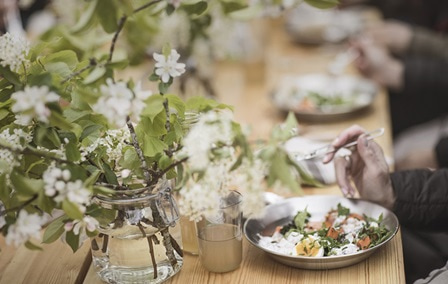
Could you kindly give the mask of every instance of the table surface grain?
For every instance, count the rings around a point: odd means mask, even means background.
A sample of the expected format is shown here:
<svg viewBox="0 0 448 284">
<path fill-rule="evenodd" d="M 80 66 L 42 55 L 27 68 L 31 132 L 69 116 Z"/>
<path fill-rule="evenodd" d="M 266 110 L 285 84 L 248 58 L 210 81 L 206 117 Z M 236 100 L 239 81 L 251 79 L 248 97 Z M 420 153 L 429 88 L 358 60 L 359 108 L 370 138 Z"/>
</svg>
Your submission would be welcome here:
<svg viewBox="0 0 448 284">
<path fill-rule="evenodd" d="M 217 62 L 213 72 L 213 82 L 220 101 L 234 106 L 235 119 L 244 125 L 249 125 L 252 131 L 251 139 L 265 139 L 273 126 L 284 120 L 285 114 L 276 109 L 270 101 L 270 94 L 281 76 L 288 74 L 302 74 L 318 72 L 324 72 L 329 61 L 344 46 L 316 47 L 305 47 L 294 44 L 286 34 L 281 20 L 266 20 L 257 22 L 257 28 L 267 32 L 259 34 L 260 44 L 264 55 L 250 62 Z M 276 262 L 263 252 L 250 244 L 246 239 L 243 243 L 243 262 L 238 270 L 221 274 L 208 272 L 200 265 L 198 257 L 186 254 L 181 271 L 167 282 L 172 284 L 199 283 L 330 283 L 389 283 L 393 284 L 405 283 L 401 236 L 399 232 L 390 242 L 366 260 L 354 265 L 344 268 L 329 270 L 306 270 L 294 268 Z M 67 245 L 57 241 L 53 244 L 43 245 L 43 251 L 31 251 L 23 247 L 6 247 L 1 237 L 0 242 L 0 284 L 23 283 L 84 283 L 89 284 L 102 283 L 95 273 L 91 265 L 90 247 L 87 241 L 75 255 Z M 381 127 L 387 128 L 384 136 L 375 139 L 383 148 L 386 155 L 392 156 L 392 143 L 386 93 L 381 90 L 370 109 L 363 113 L 340 121 L 320 123 L 310 123 L 299 121 L 302 135 L 322 139 L 330 139 L 343 129 L 353 124 L 358 124 L 367 129 L 371 130 Z M 304 188 L 304 194 L 323 194 L 342 195 L 337 187 L 334 185 L 322 188 Z M 356 74 L 354 70 L 349 68 L 348 72 Z"/>
</svg>

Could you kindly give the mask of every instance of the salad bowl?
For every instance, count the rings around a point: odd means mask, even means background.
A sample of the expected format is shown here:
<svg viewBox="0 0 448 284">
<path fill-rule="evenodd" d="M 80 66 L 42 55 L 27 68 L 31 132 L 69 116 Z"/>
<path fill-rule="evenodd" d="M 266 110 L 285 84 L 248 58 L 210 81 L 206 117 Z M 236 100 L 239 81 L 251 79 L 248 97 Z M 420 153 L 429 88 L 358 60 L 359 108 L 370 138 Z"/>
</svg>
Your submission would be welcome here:
<svg viewBox="0 0 448 284">
<path fill-rule="evenodd" d="M 359 199 L 346 198 L 338 196 L 324 195 L 314 195 L 310 196 L 298 197 L 285 199 L 282 201 L 269 205 L 265 209 L 264 216 L 260 218 L 249 218 L 245 223 L 243 229 L 245 236 L 252 245 L 265 252 L 273 259 L 281 263 L 298 268 L 319 270 L 320 269 L 331 269 L 345 267 L 361 262 L 379 250 L 389 242 L 397 234 L 399 227 L 399 223 L 397 218 L 393 212 L 377 204 Z M 350 254 L 335 256 L 310 257 L 304 256 L 294 256 L 281 253 L 275 252 L 260 245 L 260 238 L 263 236 L 271 236 L 278 226 L 283 226 L 289 223 L 294 217 L 298 211 L 308 210 L 314 220 L 323 220 L 328 212 L 333 209 L 337 208 L 338 204 L 350 209 L 350 212 L 375 218 L 382 216 L 382 223 L 390 232 L 387 238 L 379 244 L 373 247 Z"/>
</svg>

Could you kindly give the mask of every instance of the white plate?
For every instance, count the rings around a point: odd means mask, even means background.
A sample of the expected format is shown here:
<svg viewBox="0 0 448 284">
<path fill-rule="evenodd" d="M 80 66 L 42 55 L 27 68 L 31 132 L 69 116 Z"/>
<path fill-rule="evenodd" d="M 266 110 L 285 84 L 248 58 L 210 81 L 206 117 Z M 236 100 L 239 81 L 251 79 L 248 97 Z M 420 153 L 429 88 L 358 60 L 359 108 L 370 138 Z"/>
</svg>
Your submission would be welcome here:
<svg viewBox="0 0 448 284">
<path fill-rule="evenodd" d="M 284 76 L 279 82 L 272 95 L 272 99 L 275 106 L 281 110 L 287 112 L 293 111 L 299 119 L 311 121 L 327 121 L 337 119 L 342 119 L 365 110 L 371 105 L 378 91 L 376 84 L 369 80 L 359 77 L 349 75 L 333 76 L 318 73 L 299 76 Z M 310 99 L 312 93 L 316 93 L 323 97 L 331 99 L 338 98 L 343 102 L 339 104 L 332 104 L 328 103 L 320 105 L 316 105 L 312 108 L 308 108 L 304 107 L 305 100 Z"/>
<path fill-rule="evenodd" d="M 364 260 L 380 249 L 394 237 L 398 231 L 399 227 L 398 219 L 393 212 L 379 205 L 370 202 L 357 199 L 350 199 L 338 196 L 316 195 L 303 197 L 289 198 L 277 203 L 267 206 L 263 218 L 250 218 L 245 222 L 243 230 L 246 237 L 252 245 L 264 251 L 275 260 L 281 263 L 298 268 L 309 269 L 331 269 L 349 266 Z M 297 213 L 297 211 L 306 209 L 312 215 L 313 219 L 321 216 L 323 220 L 329 210 L 336 208 L 338 203 L 345 207 L 349 208 L 351 213 L 364 214 L 373 218 L 378 218 L 382 213 L 383 217 L 383 223 L 392 233 L 389 238 L 377 246 L 348 255 L 325 257 L 315 257 L 293 256 L 273 252 L 259 245 L 260 235 L 271 236 L 277 226 L 285 225 L 290 222 Z"/>
</svg>

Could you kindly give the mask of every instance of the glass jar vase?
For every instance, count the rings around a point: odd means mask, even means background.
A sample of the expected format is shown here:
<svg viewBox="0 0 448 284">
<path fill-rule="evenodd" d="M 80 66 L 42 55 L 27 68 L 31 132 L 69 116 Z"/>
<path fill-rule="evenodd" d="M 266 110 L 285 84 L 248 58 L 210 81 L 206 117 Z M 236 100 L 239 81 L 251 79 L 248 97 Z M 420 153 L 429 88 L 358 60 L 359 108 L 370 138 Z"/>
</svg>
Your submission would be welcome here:
<svg viewBox="0 0 448 284">
<path fill-rule="evenodd" d="M 111 196 L 98 195 L 93 198 L 93 202 L 99 206 L 101 213 L 97 218 L 100 224 L 99 229 L 99 234 L 91 240 L 91 248 L 94 266 L 100 278 L 107 283 L 162 283 L 174 275 L 181 269 L 183 262 L 182 246 L 177 205 L 171 195 L 171 187 L 169 182 L 165 181 L 155 187 L 127 190 L 116 190 Z"/>
</svg>

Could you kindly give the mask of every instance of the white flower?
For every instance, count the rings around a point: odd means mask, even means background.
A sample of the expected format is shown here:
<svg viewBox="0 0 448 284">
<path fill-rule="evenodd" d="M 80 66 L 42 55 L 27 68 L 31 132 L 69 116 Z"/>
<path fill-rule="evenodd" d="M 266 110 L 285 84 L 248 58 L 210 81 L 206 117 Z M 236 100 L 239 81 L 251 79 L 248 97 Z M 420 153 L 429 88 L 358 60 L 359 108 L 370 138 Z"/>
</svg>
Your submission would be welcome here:
<svg viewBox="0 0 448 284">
<path fill-rule="evenodd" d="M 26 57 L 29 51 L 29 43 L 23 38 L 19 36 L 13 35 L 9 33 L 0 36 L 0 63 L 3 67 L 10 66 L 11 71 L 17 72 L 23 64 L 27 62 Z"/>
<path fill-rule="evenodd" d="M 141 84 L 140 80 L 135 86 L 134 88 L 134 92 L 135 96 L 131 103 L 131 106 L 130 117 L 133 122 L 138 122 L 140 119 L 140 115 L 143 110 L 146 106 L 145 102 L 153 93 L 150 91 L 146 91 L 142 90 Z"/>
<path fill-rule="evenodd" d="M 170 53 L 167 57 L 165 55 L 156 53 L 153 54 L 153 58 L 156 60 L 155 69 L 155 74 L 161 78 L 162 82 L 167 83 L 170 79 L 170 77 L 177 77 L 185 72 L 185 64 L 177 62 L 180 57 L 179 53 L 176 50 L 172 49 Z"/>
<path fill-rule="evenodd" d="M 25 132 L 21 129 L 14 129 L 11 135 L 9 129 L 4 129 L 0 134 L 0 144 L 10 147 L 17 150 L 23 150 L 25 144 L 31 142 L 32 138 L 30 134 Z M 22 155 L 14 154 L 7 149 L 0 149 L 0 174 L 5 173 L 9 174 L 15 166 L 17 166 L 20 164 L 19 161 L 22 157 Z"/>
<path fill-rule="evenodd" d="M 226 144 L 233 140 L 234 135 L 232 131 L 232 117 L 230 112 L 209 112 L 200 116 L 199 121 L 194 125 L 186 136 L 183 141 L 184 148 L 178 155 L 185 155 L 191 157 L 187 162 L 190 168 L 194 170 L 202 170 L 206 168 L 210 162 L 211 157 L 212 159 L 211 149 L 219 143 Z"/>
<path fill-rule="evenodd" d="M 144 101 L 152 95 L 152 92 L 148 91 L 143 91 L 139 82 L 134 89 L 134 93 L 128 88 L 125 82 L 120 82 L 114 83 L 111 79 L 107 79 L 106 84 L 101 86 L 100 87 L 101 96 L 97 102 L 92 106 L 93 110 L 105 116 L 108 121 L 113 127 L 120 128 L 125 126 L 129 115 L 133 121 L 138 122 L 141 113 L 145 106 Z"/>
<path fill-rule="evenodd" d="M 123 154 L 123 146 L 129 144 L 130 139 L 131 141 L 130 133 L 127 127 L 124 127 L 120 129 L 114 129 L 106 131 L 104 137 L 99 138 L 90 145 L 86 147 L 81 147 L 81 155 L 85 161 L 87 156 L 94 152 L 96 149 L 104 147 L 106 152 L 108 161 L 118 161 L 122 158 Z"/>
<path fill-rule="evenodd" d="M 81 180 L 71 181 L 70 182 L 71 174 L 68 170 L 62 170 L 58 168 L 53 164 L 43 173 L 44 186 L 45 194 L 53 199 L 56 203 L 60 203 L 66 200 L 71 202 L 76 205 L 81 212 L 85 212 L 86 208 L 86 205 L 90 204 L 91 192 L 85 188 Z"/>
<path fill-rule="evenodd" d="M 51 113 L 50 109 L 45 104 L 52 102 L 57 102 L 60 97 L 56 93 L 49 91 L 48 86 L 31 86 L 33 87 L 26 86 L 24 90 L 13 93 L 11 97 L 14 101 L 14 102 L 11 108 L 12 111 L 17 114 L 16 124 L 28 126 L 34 118 L 42 122 L 47 123 L 49 117 Z"/>
<path fill-rule="evenodd" d="M 21 210 L 17 219 L 15 223 L 8 228 L 8 233 L 6 237 L 6 244 L 9 245 L 13 243 L 17 247 L 27 241 L 31 237 L 35 238 L 40 239 L 40 232 L 43 226 L 48 220 L 47 216 L 40 216 L 37 214 L 28 214 L 25 210 Z"/>
<path fill-rule="evenodd" d="M 99 222 L 94 218 L 90 216 L 83 216 L 85 217 L 81 220 L 75 220 L 71 222 L 66 223 L 64 227 L 65 231 L 73 231 L 74 234 L 77 235 L 84 232 L 84 227 L 87 231 L 92 232 L 94 232 L 99 226 Z"/>
</svg>

